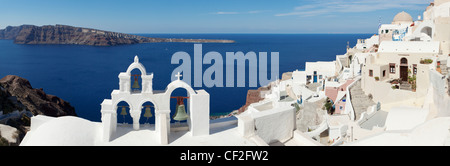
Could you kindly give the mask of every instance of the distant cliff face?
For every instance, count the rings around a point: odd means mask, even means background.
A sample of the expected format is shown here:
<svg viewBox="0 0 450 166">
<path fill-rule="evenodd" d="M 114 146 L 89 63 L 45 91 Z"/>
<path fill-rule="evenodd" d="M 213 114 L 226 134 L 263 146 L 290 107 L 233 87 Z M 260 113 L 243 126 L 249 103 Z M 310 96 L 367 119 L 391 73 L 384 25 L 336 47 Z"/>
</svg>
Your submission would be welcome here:
<svg viewBox="0 0 450 166">
<path fill-rule="evenodd" d="M 24 27 L 27 28 L 32 25 L 21 25 L 23 26 L 15 27 L 9 26 L 4 29 L 0 30 L 0 39 L 4 39 L 13 40 L 18 36 L 20 32 Z"/>
<path fill-rule="evenodd" d="M 265 87 L 261 87 L 256 90 L 248 90 L 246 100 L 246 104 L 237 110 L 239 110 L 238 114 L 239 113 L 245 112 L 250 104 L 258 102 L 264 99 L 261 95 L 261 92 L 265 91 L 269 91 L 271 88 L 270 84 L 269 86 Z"/>
<path fill-rule="evenodd" d="M 5 39 L 14 40 L 14 43 L 19 44 L 72 44 L 81 45 L 104 46 L 110 46 L 141 43 L 164 42 L 188 42 L 211 43 L 232 43 L 235 41 L 229 40 L 221 40 L 199 39 L 175 39 L 153 38 L 140 36 L 121 33 L 105 31 L 87 28 L 76 27 L 64 25 L 49 25 L 43 26 L 24 25 L 15 27 L 9 26 L 4 29 L 0 30 L 0 39 Z"/>
</svg>

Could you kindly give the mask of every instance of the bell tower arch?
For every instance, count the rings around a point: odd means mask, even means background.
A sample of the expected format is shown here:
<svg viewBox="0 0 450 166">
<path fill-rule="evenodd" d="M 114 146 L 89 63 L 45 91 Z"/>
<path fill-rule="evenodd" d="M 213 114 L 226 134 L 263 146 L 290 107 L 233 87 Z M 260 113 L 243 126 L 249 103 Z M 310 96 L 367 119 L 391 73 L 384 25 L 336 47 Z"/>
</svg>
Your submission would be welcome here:
<svg viewBox="0 0 450 166">
<path fill-rule="evenodd" d="M 140 125 L 139 121 L 144 108 L 143 104 L 149 102 L 153 103 L 153 107 L 155 115 L 155 132 L 158 136 L 161 144 L 169 144 L 170 122 L 170 102 L 171 94 L 176 88 L 181 88 L 186 90 L 189 98 L 188 99 L 187 106 L 189 110 L 188 124 L 190 132 L 192 136 L 209 135 L 209 118 L 210 110 L 209 95 L 206 91 L 202 90 L 195 91 L 192 87 L 183 81 L 180 80 L 180 73 L 177 74 L 178 79 L 170 83 L 164 92 L 154 93 L 152 87 L 153 74 L 147 75 L 145 68 L 139 61 L 139 57 L 135 56 L 134 61 L 128 68 L 126 72 L 121 72 L 119 75 L 119 90 L 114 90 L 111 94 L 111 99 L 106 99 L 102 102 L 101 107 L 103 131 L 103 141 L 110 141 L 117 128 L 117 104 L 121 101 L 126 101 L 129 105 L 128 109 L 133 121 L 133 129 L 138 130 L 140 129 Z M 142 82 L 142 91 L 132 92 L 131 87 L 131 71 L 135 69 L 140 70 Z M 143 113 L 144 116 L 150 117 L 150 113 Z"/>
<path fill-rule="evenodd" d="M 121 72 L 118 77 L 119 77 L 119 90 L 122 92 L 130 93 L 132 92 L 131 87 L 131 75 L 132 77 L 131 71 L 135 69 L 138 69 L 141 73 L 142 86 L 141 84 L 142 89 L 141 93 L 153 93 L 152 84 L 153 77 L 153 73 L 149 74 L 148 76 L 145 68 L 139 61 L 139 60 L 138 56 L 135 56 L 134 61 L 128 68 L 126 72 Z"/>
</svg>

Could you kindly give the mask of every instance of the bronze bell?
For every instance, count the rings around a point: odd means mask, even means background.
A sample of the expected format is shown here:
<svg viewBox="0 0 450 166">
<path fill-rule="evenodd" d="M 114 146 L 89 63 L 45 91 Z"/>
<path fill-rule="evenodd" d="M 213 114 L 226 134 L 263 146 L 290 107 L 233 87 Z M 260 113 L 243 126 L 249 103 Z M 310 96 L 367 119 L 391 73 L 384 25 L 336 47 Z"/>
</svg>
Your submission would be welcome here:
<svg viewBox="0 0 450 166">
<path fill-rule="evenodd" d="M 146 107 L 144 115 L 144 117 L 149 118 L 154 116 L 152 115 L 150 107 Z"/>
<path fill-rule="evenodd" d="M 183 104 L 179 105 L 177 105 L 177 108 L 175 113 L 173 117 L 174 120 L 180 121 L 187 120 L 189 116 L 187 114 L 185 109 L 185 105 Z"/>
<path fill-rule="evenodd" d="M 133 89 L 139 89 L 140 87 L 138 82 L 136 78 L 132 86 Z"/>
<path fill-rule="evenodd" d="M 120 115 L 124 115 L 123 116 L 127 115 L 127 114 L 125 106 L 122 106 L 122 109 Z"/>
<path fill-rule="evenodd" d="M 126 108 L 125 107 L 127 106 L 122 106 L 122 109 L 120 115 L 123 115 L 123 124 L 127 123 L 124 121 L 126 121 L 125 116 L 127 115 Z"/>
</svg>

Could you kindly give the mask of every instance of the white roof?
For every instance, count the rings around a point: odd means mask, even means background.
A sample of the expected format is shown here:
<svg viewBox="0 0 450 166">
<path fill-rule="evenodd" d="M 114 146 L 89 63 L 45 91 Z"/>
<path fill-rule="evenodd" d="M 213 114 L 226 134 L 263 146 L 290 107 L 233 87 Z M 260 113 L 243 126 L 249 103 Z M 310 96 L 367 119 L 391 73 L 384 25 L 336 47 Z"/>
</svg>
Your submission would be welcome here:
<svg viewBox="0 0 450 166">
<path fill-rule="evenodd" d="M 336 105 L 337 101 L 339 101 L 346 95 L 346 91 L 338 91 L 337 97 L 335 102 L 334 102 Z"/>
<path fill-rule="evenodd" d="M 21 146 L 27 145 L 38 146 L 86 146 L 91 146 L 95 143 L 97 135 L 101 130 L 96 129 L 102 124 L 92 122 L 81 118 L 70 116 L 65 116 L 63 117 L 55 118 L 51 118 L 46 122 L 42 124 L 34 130 L 29 131 L 22 142 Z"/>
<path fill-rule="evenodd" d="M 373 53 L 355 53 L 355 55 L 353 57 L 352 61 L 358 60 L 358 64 L 361 64 L 365 62 L 365 58 Z"/>
<path fill-rule="evenodd" d="M 428 42 L 408 41 L 383 41 L 381 43 L 378 51 L 381 53 L 428 53 L 432 54 L 435 53 L 435 54 L 439 53 L 439 46 L 440 46 L 439 42 L 436 41 Z"/>
<path fill-rule="evenodd" d="M 403 29 L 408 27 L 408 25 L 404 25 L 392 24 L 382 24 L 380 28 L 380 29 L 384 29 L 382 30 L 387 29 L 393 30 L 396 29 Z"/>
<path fill-rule="evenodd" d="M 35 118 L 44 119 L 41 124 L 28 132 L 19 146 L 105 146 L 121 146 L 125 145 L 132 146 L 157 146 L 161 145 L 158 140 L 154 125 L 141 125 L 139 130 L 134 130 L 131 124 L 118 124 L 116 134 L 113 135 L 113 140 L 109 142 L 105 142 L 101 141 L 102 132 L 102 126 L 101 122 L 94 122 L 77 117 L 67 116 L 55 118 L 39 115 L 32 118 L 32 126 L 35 125 Z M 169 137 L 169 145 L 178 146 L 255 146 L 256 144 L 239 135 L 237 129 L 237 120 L 228 118 L 226 122 L 224 119 L 216 120 L 211 120 L 210 130 L 211 134 L 207 136 L 200 136 L 194 137 L 185 130 L 179 131 L 171 131 Z M 176 127 L 170 129 L 176 130 Z"/>
<path fill-rule="evenodd" d="M 387 131 L 368 137 L 353 142 L 345 145 L 358 146 L 436 146 L 449 145 L 448 143 L 450 138 L 449 135 L 449 131 L 450 117 L 441 117 L 439 118 L 431 119 L 410 130 Z"/>
<path fill-rule="evenodd" d="M 331 75 L 334 74 L 336 67 L 335 68 L 336 62 L 337 61 L 320 61 L 316 62 L 306 62 L 305 65 L 305 70 L 308 75 L 310 75 L 314 72 L 312 71 L 316 71 L 318 72 L 326 75 L 329 74 Z M 325 72 L 327 73 L 322 73 Z"/>
<path fill-rule="evenodd" d="M 425 122 L 426 119 L 428 114 L 428 110 L 420 109 L 422 108 L 408 107 L 397 107 L 391 109 L 388 114 L 385 125 L 387 126 L 386 130 L 409 130 Z"/>
</svg>

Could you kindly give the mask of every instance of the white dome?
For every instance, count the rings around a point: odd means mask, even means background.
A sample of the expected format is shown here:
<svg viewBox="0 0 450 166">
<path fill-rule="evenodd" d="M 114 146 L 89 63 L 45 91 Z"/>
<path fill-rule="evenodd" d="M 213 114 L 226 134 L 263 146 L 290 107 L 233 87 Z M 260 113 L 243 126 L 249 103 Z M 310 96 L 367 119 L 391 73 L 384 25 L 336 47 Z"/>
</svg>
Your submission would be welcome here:
<svg viewBox="0 0 450 166">
<path fill-rule="evenodd" d="M 394 17 L 392 24 L 397 24 L 408 23 L 412 23 L 413 21 L 413 19 L 411 15 L 403 11 L 399 13 Z"/>
<path fill-rule="evenodd" d="M 39 126 L 36 130 L 32 132 L 31 137 L 27 140 L 25 144 L 21 144 L 21 146 L 56 146 L 93 146 L 95 142 L 96 138 L 97 129 L 96 124 L 90 121 L 81 118 L 70 116 L 65 116 L 50 120 Z"/>
</svg>

